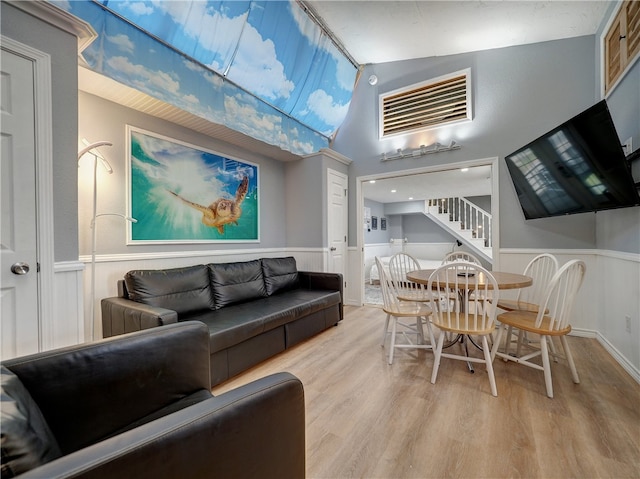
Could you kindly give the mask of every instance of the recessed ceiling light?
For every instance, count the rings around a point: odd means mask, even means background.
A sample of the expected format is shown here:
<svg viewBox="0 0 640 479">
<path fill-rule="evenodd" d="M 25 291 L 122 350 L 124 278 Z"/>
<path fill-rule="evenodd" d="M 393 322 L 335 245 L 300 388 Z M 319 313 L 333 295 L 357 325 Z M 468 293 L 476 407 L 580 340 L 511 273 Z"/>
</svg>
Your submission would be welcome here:
<svg viewBox="0 0 640 479">
<path fill-rule="evenodd" d="M 470 169 L 468 168 L 461 168 L 460 172 L 461 171 L 462 172 L 466 172 Z"/>
<path fill-rule="evenodd" d="M 407 199 L 412 200 L 413 200 L 413 197 L 410 197 Z"/>
<path fill-rule="evenodd" d="M 396 193 L 397 190 L 393 189 L 392 188 L 391 193 Z"/>
<path fill-rule="evenodd" d="M 371 184 L 373 184 L 377 181 L 375 180 L 369 180 L 370 185 Z"/>
</svg>

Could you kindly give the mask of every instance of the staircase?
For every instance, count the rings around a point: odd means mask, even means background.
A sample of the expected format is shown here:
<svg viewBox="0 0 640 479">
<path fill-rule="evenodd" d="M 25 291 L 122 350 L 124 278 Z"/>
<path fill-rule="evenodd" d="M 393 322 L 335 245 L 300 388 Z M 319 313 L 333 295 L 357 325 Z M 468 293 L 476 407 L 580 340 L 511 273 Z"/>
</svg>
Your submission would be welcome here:
<svg viewBox="0 0 640 479">
<path fill-rule="evenodd" d="M 456 238 L 470 248 L 472 252 L 492 264 L 492 219 L 491 214 L 478 207 L 464 198 L 446 198 L 444 199 L 431 199 L 425 200 L 425 215 L 442 227 L 449 231 Z"/>
</svg>

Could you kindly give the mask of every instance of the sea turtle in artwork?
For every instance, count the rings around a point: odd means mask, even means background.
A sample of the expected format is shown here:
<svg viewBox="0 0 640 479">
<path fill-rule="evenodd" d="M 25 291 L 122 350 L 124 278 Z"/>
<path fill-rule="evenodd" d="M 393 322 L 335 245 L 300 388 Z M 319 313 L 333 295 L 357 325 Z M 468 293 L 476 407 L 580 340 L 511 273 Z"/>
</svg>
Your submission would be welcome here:
<svg viewBox="0 0 640 479">
<path fill-rule="evenodd" d="M 224 234 L 224 226 L 231 223 L 236 224 L 242 212 L 241 205 L 245 198 L 248 190 L 248 177 L 244 176 L 237 189 L 235 200 L 220 197 L 208 206 L 203 206 L 188 200 L 173 191 L 168 191 L 173 195 L 189 206 L 199 211 L 203 214 L 202 221 L 204 225 L 217 228 L 220 234 Z"/>
</svg>

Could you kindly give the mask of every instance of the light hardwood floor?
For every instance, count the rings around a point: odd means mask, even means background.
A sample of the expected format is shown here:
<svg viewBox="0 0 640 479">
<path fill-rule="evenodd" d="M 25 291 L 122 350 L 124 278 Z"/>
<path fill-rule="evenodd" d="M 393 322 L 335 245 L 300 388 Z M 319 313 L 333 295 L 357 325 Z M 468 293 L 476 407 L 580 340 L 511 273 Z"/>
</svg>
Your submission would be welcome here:
<svg viewBox="0 0 640 479">
<path fill-rule="evenodd" d="M 433 360 L 431 351 L 396 350 L 393 366 L 386 363 L 386 348 L 380 346 L 385 315 L 380 308 L 365 307 L 345 307 L 345 318 L 340 324 L 301 344 L 214 388 L 213 393 L 218 394 L 273 372 L 289 371 L 301 379 L 305 387 L 306 416 L 307 478 L 597 478 L 640 478 L 640 386 L 610 356 L 595 339 L 568 337 L 582 383 L 573 384 L 567 362 L 552 363 L 554 399 L 546 398 L 543 373 L 514 363 L 505 363 L 497 358 L 494 366 L 499 397 L 491 397 L 485 365 L 476 365 L 474 374 L 470 374 L 464 362 L 443 358 L 435 386 L 429 382 Z"/>
</svg>

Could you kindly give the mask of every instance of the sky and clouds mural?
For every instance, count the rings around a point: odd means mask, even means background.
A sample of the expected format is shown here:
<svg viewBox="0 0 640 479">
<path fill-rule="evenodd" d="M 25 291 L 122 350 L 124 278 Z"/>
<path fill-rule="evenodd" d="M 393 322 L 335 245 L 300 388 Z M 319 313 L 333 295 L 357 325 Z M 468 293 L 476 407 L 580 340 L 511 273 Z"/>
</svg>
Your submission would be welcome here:
<svg viewBox="0 0 640 479">
<path fill-rule="evenodd" d="M 309 154 L 328 146 L 329 139 L 345 118 L 353 91 L 357 70 L 295 1 L 185 1 L 179 0 L 147 1 L 51 1 L 91 24 L 99 36 L 82 54 L 91 69 L 199 116 L 297 154 Z"/>
</svg>

